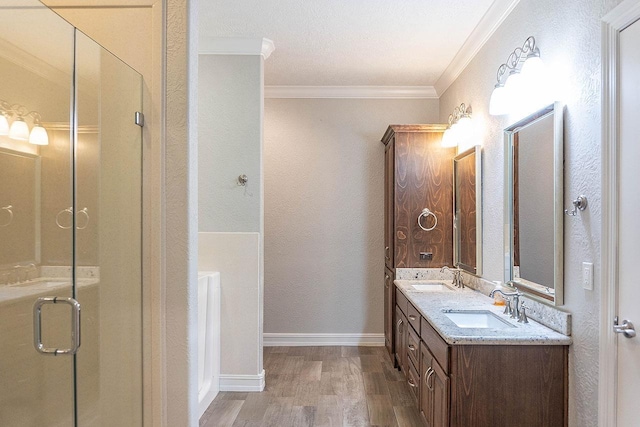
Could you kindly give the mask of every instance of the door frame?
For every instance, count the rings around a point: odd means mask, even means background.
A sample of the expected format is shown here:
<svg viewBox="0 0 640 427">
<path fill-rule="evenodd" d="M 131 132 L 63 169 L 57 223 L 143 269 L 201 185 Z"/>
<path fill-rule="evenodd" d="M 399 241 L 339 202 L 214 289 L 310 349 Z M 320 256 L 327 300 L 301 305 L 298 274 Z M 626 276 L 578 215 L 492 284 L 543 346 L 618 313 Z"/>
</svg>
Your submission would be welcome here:
<svg viewBox="0 0 640 427">
<path fill-rule="evenodd" d="M 612 328 L 614 317 L 617 313 L 618 303 L 618 276 L 616 267 L 618 262 L 617 246 L 618 242 L 618 229 L 619 183 L 618 168 L 619 146 L 619 102 L 618 97 L 619 77 L 619 33 L 640 18 L 640 0 L 626 0 L 602 18 L 602 153 L 602 183 L 601 187 L 602 213 L 601 231 L 602 235 L 601 260 L 601 300 L 599 357 L 598 426 L 616 426 L 617 384 L 617 337 Z"/>
</svg>

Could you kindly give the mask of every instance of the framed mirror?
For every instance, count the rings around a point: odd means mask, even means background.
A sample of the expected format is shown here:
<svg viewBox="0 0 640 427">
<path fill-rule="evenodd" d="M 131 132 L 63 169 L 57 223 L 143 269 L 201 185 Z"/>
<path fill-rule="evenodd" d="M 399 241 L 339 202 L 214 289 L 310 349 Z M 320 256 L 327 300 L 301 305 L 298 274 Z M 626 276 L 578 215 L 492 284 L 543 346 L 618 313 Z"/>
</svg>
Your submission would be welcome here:
<svg viewBox="0 0 640 427">
<path fill-rule="evenodd" d="M 0 195 L 0 241 L 5 242 L 0 247 L 0 269 L 12 268 L 14 265 L 28 263 L 39 262 L 39 218 L 37 214 L 40 208 L 39 188 L 40 168 L 40 158 L 35 155 L 3 148 L 0 140 Z"/>
<path fill-rule="evenodd" d="M 482 275 L 482 199 L 481 146 L 476 146 L 459 154 L 454 159 L 453 164 L 454 186 L 453 202 L 454 206 L 453 245 L 454 252 L 453 257 L 454 266 L 477 276 Z"/>
<path fill-rule="evenodd" d="M 560 103 L 555 103 L 519 121 L 504 131 L 505 147 L 505 281 L 536 300 L 557 305 L 563 304 L 563 109 Z"/>
</svg>

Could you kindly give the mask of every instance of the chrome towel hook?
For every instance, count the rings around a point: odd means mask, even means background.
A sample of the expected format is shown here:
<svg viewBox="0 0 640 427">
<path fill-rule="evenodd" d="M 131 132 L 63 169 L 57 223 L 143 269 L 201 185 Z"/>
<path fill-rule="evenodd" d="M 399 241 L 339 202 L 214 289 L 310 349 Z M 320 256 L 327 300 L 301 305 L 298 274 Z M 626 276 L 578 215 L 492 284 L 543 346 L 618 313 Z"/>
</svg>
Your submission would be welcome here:
<svg viewBox="0 0 640 427">
<path fill-rule="evenodd" d="M 573 206 L 573 210 L 571 212 L 567 209 L 564 211 L 566 215 L 571 216 L 576 216 L 578 210 L 583 211 L 586 209 L 588 204 L 586 196 L 582 195 L 581 194 L 578 198 L 572 201 Z"/>
<path fill-rule="evenodd" d="M 436 215 L 430 209 L 426 208 L 424 208 L 420 214 L 417 219 L 417 222 L 421 229 L 425 231 L 430 231 L 434 229 L 437 225 L 438 220 L 437 219 Z M 433 226 L 429 227 L 431 228 L 426 228 L 426 227 L 422 225 L 421 221 L 424 216 L 425 219 L 429 217 L 429 216 L 433 216 L 434 221 Z"/>
</svg>

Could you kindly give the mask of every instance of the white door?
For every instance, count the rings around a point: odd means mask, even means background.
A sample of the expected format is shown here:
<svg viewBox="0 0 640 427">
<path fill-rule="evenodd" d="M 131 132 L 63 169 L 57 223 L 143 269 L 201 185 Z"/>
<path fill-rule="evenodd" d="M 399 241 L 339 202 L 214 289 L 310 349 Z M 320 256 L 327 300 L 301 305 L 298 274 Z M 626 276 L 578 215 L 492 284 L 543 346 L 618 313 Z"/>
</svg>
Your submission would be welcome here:
<svg viewBox="0 0 640 427">
<path fill-rule="evenodd" d="M 640 282 L 638 278 L 638 263 L 640 259 L 640 163 L 640 48 L 640 20 L 620 32 L 619 94 L 620 104 L 619 177 L 618 232 L 618 308 L 619 324 L 626 320 L 632 322 L 637 330 L 640 325 Z M 630 337 L 634 333 L 618 333 L 617 344 L 617 423 L 619 427 L 638 426 L 640 422 L 640 415 L 638 411 L 638 397 L 640 393 L 640 337 Z"/>
</svg>

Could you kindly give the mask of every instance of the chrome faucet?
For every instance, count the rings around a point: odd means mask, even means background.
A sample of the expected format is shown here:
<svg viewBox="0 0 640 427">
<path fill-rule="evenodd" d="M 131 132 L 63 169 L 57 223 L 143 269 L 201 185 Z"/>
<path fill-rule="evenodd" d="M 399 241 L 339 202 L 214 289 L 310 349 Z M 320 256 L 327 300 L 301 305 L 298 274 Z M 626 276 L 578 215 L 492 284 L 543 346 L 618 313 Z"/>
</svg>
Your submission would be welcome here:
<svg viewBox="0 0 640 427">
<path fill-rule="evenodd" d="M 459 268 L 451 268 L 447 266 L 443 266 L 440 271 L 442 273 L 446 270 L 447 270 L 453 273 L 453 279 L 452 284 L 456 286 L 458 288 L 464 288 L 464 284 L 462 280 L 461 275 L 462 270 Z"/>
<path fill-rule="evenodd" d="M 495 293 L 499 293 L 506 297 L 507 303 L 504 313 L 508 315 L 512 318 L 520 320 L 521 316 L 519 302 L 519 298 L 524 295 L 518 290 L 511 292 L 505 292 L 500 289 L 495 289 L 490 292 L 489 297 L 494 298 Z M 524 319 L 526 319 L 526 313 L 523 309 L 523 313 L 525 313 Z M 528 321 L 524 322 L 528 324 Z"/>
</svg>

